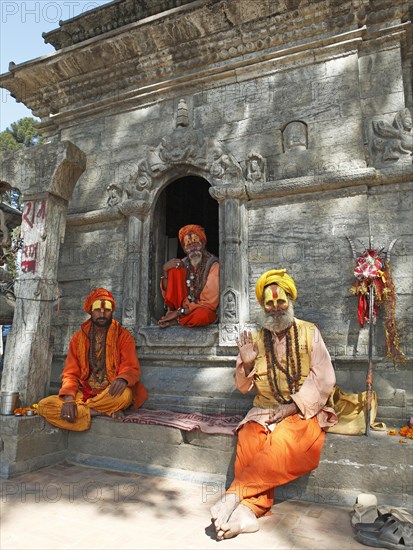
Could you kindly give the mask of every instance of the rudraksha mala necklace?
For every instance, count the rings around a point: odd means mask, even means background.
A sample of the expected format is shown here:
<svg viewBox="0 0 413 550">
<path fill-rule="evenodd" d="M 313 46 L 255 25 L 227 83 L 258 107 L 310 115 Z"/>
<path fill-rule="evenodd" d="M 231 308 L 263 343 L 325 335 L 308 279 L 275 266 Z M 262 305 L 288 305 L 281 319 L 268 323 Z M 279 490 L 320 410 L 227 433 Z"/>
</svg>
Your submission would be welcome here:
<svg viewBox="0 0 413 550">
<path fill-rule="evenodd" d="M 290 394 L 296 393 L 299 388 L 299 383 L 301 376 L 301 363 L 299 351 L 298 330 L 295 320 L 292 325 L 286 332 L 286 368 L 284 368 L 278 359 L 274 350 L 274 344 L 272 332 L 268 329 L 264 329 L 264 342 L 267 366 L 267 375 L 271 390 L 276 400 L 281 404 L 288 404 L 293 403 L 291 399 L 285 399 L 278 385 L 276 369 L 285 374 Z M 293 343 L 291 332 L 293 332 L 294 339 Z M 294 352 L 292 349 L 294 345 Z"/>
</svg>

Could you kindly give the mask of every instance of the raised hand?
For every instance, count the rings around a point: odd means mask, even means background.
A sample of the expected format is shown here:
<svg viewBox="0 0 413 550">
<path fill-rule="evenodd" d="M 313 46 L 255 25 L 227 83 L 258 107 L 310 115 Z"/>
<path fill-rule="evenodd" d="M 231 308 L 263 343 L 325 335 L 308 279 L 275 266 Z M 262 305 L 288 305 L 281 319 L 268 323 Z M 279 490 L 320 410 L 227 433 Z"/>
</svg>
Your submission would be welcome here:
<svg viewBox="0 0 413 550">
<path fill-rule="evenodd" d="M 241 359 L 245 366 L 252 368 L 258 355 L 258 348 L 257 344 L 253 342 L 251 331 L 244 330 L 240 332 L 239 336 L 236 342 L 239 349 Z"/>
</svg>

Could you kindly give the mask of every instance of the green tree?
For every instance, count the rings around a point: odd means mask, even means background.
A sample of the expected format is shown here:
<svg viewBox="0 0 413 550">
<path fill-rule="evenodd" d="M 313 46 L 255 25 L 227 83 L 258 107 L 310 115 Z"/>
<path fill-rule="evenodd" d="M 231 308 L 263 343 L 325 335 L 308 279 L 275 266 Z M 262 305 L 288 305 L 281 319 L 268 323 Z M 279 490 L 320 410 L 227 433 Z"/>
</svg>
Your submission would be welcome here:
<svg viewBox="0 0 413 550">
<path fill-rule="evenodd" d="M 40 144 L 43 141 L 35 125 L 37 121 L 31 117 L 26 117 L 12 123 L 9 128 L 0 133 L 0 151 L 8 151 L 23 147 L 28 147 Z"/>
</svg>

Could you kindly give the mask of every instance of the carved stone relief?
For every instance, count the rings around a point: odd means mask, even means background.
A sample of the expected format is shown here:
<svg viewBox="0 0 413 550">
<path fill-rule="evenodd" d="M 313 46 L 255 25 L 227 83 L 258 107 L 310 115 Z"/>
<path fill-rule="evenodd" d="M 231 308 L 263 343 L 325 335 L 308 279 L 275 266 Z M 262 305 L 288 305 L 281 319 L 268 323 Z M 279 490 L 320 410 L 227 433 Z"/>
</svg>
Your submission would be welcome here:
<svg viewBox="0 0 413 550">
<path fill-rule="evenodd" d="M 124 216 L 148 213 L 155 189 L 164 174 L 176 166 L 188 166 L 198 169 L 205 178 L 214 186 L 223 186 L 228 187 L 229 196 L 241 197 L 245 193 L 244 186 L 245 181 L 240 164 L 231 153 L 227 151 L 219 141 L 205 135 L 203 131 L 190 128 L 190 122 L 188 108 L 185 100 L 181 99 L 178 103 L 176 115 L 175 127 L 170 134 L 164 136 L 156 147 L 149 147 L 144 158 L 139 161 L 137 171 L 120 187 L 112 183 L 107 189 L 108 193 L 107 206 L 117 206 Z M 260 163 L 261 172 L 264 159 L 256 154 L 253 159 Z M 219 200 L 218 196 L 211 193 L 213 197 Z M 225 192 L 223 198 L 227 196 Z"/>
<path fill-rule="evenodd" d="M 374 160 L 377 162 L 389 163 L 399 160 L 402 156 L 407 155 L 411 156 L 413 149 L 412 116 L 409 108 L 404 108 L 397 113 L 391 125 L 385 121 L 373 121 L 372 126 L 373 130 L 372 149 Z"/>
<path fill-rule="evenodd" d="M 227 289 L 223 295 L 222 314 L 222 319 L 223 323 L 239 323 L 238 306 L 238 293 L 233 289 Z"/>
<path fill-rule="evenodd" d="M 246 174 L 246 180 L 252 183 L 261 183 L 266 181 L 266 161 L 259 153 L 251 152 L 248 156 L 246 164 L 247 165 Z"/>
<path fill-rule="evenodd" d="M 308 147 L 308 131 L 307 126 L 304 122 L 298 121 L 292 121 L 284 128 L 283 133 L 283 142 L 284 152 L 292 152 L 302 150 L 306 150 Z"/>
</svg>

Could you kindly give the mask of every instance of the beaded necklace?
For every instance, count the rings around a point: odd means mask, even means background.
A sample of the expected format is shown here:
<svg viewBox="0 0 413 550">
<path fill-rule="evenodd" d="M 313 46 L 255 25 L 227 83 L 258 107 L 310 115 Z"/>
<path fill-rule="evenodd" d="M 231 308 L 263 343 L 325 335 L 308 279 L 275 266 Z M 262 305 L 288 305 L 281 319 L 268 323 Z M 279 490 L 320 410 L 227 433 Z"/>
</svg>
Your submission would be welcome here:
<svg viewBox="0 0 413 550">
<path fill-rule="evenodd" d="M 191 264 L 187 256 L 183 261 L 186 271 L 186 283 L 188 295 L 188 299 L 192 304 L 198 300 L 202 290 L 205 285 L 209 271 L 213 264 L 219 260 L 210 253 L 205 250 L 202 255 L 202 261 L 195 267 Z"/>
<path fill-rule="evenodd" d="M 89 364 L 89 372 L 91 377 L 100 384 L 102 384 L 107 374 L 106 371 L 106 342 L 107 328 L 99 329 L 92 324 L 90 331 Z"/>
<path fill-rule="evenodd" d="M 278 359 L 274 349 L 274 344 L 272 332 L 268 329 L 264 329 L 264 342 L 267 366 L 267 374 L 270 387 L 275 398 L 279 403 L 284 404 L 292 403 L 291 399 L 285 399 L 278 385 L 277 378 L 277 369 L 284 374 L 285 374 L 289 390 L 290 395 L 296 393 L 299 388 L 299 383 L 301 376 L 301 361 L 299 351 L 298 330 L 295 320 L 292 325 L 285 333 L 286 341 L 286 368 L 284 368 Z M 292 342 L 291 332 L 293 332 L 294 342 Z M 292 351 L 293 343 L 295 349 Z"/>
</svg>

